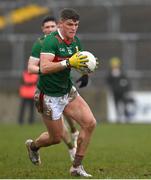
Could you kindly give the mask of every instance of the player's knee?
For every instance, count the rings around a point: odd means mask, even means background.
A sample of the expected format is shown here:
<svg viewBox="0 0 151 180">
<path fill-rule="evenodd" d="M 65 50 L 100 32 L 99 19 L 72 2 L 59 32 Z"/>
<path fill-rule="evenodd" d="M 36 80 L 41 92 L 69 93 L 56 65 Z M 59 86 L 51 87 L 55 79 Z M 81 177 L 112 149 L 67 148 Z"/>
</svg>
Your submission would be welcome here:
<svg viewBox="0 0 151 180">
<path fill-rule="evenodd" d="M 93 119 L 90 124 L 90 126 L 93 130 L 96 126 L 96 121 L 97 120 Z"/>
<path fill-rule="evenodd" d="M 93 131 L 93 130 L 96 126 L 96 121 L 93 117 L 93 119 L 91 119 L 87 125 L 87 127 L 86 127 L 88 131 Z"/>
</svg>

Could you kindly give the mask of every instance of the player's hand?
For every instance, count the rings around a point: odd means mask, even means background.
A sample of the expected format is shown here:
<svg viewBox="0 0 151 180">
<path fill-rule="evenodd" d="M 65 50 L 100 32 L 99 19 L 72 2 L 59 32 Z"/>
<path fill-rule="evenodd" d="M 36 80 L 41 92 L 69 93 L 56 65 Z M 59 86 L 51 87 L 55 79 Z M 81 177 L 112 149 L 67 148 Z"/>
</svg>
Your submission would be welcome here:
<svg viewBox="0 0 151 180">
<path fill-rule="evenodd" d="M 87 74 L 85 74 L 81 76 L 76 82 L 76 83 L 80 82 L 79 88 L 83 88 L 83 87 L 87 86 L 88 82 L 88 78 L 89 78 Z"/>
<path fill-rule="evenodd" d="M 87 56 L 85 56 L 81 54 L 79 53 L 81 52 L 78 52 L 73 55 L 72 56 L 72 57 L 67 60 L 69 64 L 70 67 L 75 67 L 73 68 L 79 69 L 83 67 L 87 68 L 85 67 L 87 67 L 86 62 L 88 62 Z"/>
</svg>

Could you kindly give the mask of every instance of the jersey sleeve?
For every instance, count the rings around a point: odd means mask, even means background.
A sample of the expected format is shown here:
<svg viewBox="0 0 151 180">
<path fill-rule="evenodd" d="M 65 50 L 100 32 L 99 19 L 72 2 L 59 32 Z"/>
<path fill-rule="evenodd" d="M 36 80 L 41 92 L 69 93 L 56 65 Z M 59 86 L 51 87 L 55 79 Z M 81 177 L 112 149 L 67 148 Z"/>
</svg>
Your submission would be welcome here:
<svg viewBox="0 0 151 180">
<path fill-rule="evenodd" d="M 32 48 L 32 50 L 31 57 L 37 59 L 41 58 L 40 57 L 41 48 L 42 46 L 40 42 L 39 41 L 38 39 L 34 44 Z"/>
<path fill-rule="evenodd" d="M 48 35 L 43 42 L 42 48 L 41 51 L 42 54 L 51 54 L 55 55 L 56 53 L 57 46 L 56 39 L 50 35 Z"/>
</svg>

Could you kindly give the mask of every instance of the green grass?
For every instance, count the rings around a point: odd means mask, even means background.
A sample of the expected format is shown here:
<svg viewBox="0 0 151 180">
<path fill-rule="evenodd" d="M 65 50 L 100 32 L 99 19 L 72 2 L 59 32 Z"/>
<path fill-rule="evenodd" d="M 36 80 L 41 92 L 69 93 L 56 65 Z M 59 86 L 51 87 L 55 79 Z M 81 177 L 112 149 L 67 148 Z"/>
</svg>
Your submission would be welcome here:
<svg viewBox="0 0 151 180">
<path fill-rule="evenodd" d="M 86 156 L 83 163 L 85 168 L 88 172 L 93 174 L 93 178 L 98 179 L 105 179 L 118 178 L 122 179 L 135 178 L 147 179 L 151 178 L 151 125 L 147 124 L 145 125 L 141 124 L 137 125 L 135 124 L 131 125 L 111 124 L 99 124 L 96 129 L 94 133 Z M 58 145 L 47 148 L 41 149 L 40 154 L 41 152 L 42 165 L 39 167 L 32 165 L 28 158 L 24 143 L 27 138 L 33 138 L 37 136 L 44 130 L 44 126 L 40 124 L 36 124 L 32 126 L 25 125 L 27 126 L 20 127 L 16 125 L 0 125 L 0 177 L 5 179 L 10 178 L 19 178 L 17 179 L 24 178 L 28 179 L 33 178 L 39 178 L 43 179 L 47 178 L 51 179 L 63 179 L 74 178 L 69 175 L 69 169 L 71 165 L 66 146 L 62 143 Z"/>
</svg>

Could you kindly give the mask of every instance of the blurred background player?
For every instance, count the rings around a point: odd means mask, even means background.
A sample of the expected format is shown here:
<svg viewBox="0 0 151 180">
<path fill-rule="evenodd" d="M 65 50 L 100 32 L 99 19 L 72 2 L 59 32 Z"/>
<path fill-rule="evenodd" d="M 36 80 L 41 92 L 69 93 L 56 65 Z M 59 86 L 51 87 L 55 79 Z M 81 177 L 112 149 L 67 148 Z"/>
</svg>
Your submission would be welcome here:
<svg viewBox="0 0 151 180">
<path fill-rule="evenodd" d="M 121 65 L 121 61 L 118 57 L 114 57 L 110 59 L 110 69 L 107 78 L 107 82 L 109 89 L 110 89 L 113 96 L 117 113 L 117 117 L 118 121 L 124 120 L 123 119 L 128 121 L 131 118 L 134 102 L 133 98 L 130 95 L 131 87 L 130 82 L 127 76 L 123 71 Z"/>
<path fill-rule="evenodd" d="M 28 118 L 28 123 L 31 124 L 33 123 L 35 118 L 34 116 L 35 112 L 34 101 L 34 95 L 36 88 L 37 81 L 38 79 L 38 75 L 36 74 L 29 74 L 27 70 L 25 70 L 22 74 L 21 86 L 19 88 L 19 94 L 21 101 L 19 112 L 18 122 L 21 126 L 24 123 L 25 119 L 25 113 L 27 109 L 30 112 L 28 113 L 27 113 L 29 117 Z"/>
</svg>

